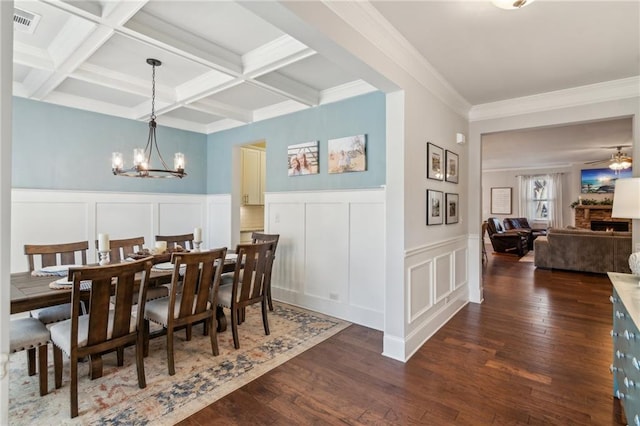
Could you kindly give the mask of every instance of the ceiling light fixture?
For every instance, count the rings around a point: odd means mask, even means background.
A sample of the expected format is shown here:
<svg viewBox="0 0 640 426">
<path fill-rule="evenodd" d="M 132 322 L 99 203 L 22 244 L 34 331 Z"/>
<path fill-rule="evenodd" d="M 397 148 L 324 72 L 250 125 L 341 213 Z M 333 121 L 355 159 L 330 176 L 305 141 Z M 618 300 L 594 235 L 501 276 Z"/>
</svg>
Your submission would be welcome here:
<svg viewBox="0 0 640 426">
<path fill-rule="evenodd" d="M 629 169 L 632 165 L 632 158 L 628 156 L 621 151 L 622 146 L 618 146 L 615 154 L 612 154 L 611 158 L 609 161 L 609 168 L 613 170 L 618 174 L 622 170 Z"/>
<path fill-rule="evenodd" d="M 144 149 L 138 148 L 134 148 L 133 157 L 133 167 L 128 169 L 124 168 L 123 154 L 119 152 L 112 152 L 112 171 L 114 175 L 128 177 L 151 178 L 181 178 L 187 175 L 185 171 L 185 158 L 183 153 L 178 152 L 174 154 L 174 169 L 169 169 L 162 156 L 157 145 L 156 135 L 155 94 L 155 68 L 161 65 L 161 61 L 150 58 L 145 61 L 152 66 L 152 107 L 149 125 L 149 133 L 147 143 Z M 151 161 L 154 149 L 158 156 L 163 168 L 151 168 Z"/>
<path fill-rule="evenodd" d="M 494 5 L 499 8 L 509 10 L 519 9 L 528 5 L 532 3 L 535 0 L 491 0 Z"/>
</svg>

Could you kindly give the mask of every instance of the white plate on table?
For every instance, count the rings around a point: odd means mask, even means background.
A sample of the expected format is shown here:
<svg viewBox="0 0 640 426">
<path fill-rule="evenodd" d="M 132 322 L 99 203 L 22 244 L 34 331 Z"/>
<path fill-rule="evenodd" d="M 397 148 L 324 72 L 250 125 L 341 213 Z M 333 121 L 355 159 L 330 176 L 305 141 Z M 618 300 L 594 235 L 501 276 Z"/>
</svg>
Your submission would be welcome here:
<svg viewBox="0 0 640 426">
<path fill-rule="evenodd" d="M 55 284 L 55 286 L 59 288 L 63 287 L 67 287 L 71 288 L 73 283 L 74 282 L 70 281 L 66 278 L 61 278 L 55 281 L 51 284 Z M 80 289 L 83 290 L 89 290 L 91 287 L 91 281 L 89 280 L 85 280 L 80 282 Z"/>
<path fill-rule="evenodd" d="M 162 262 L 164 263 L 160 263 L 153 265 L 153 269 L 162 270 L 173 270 L 175 265 L 170 262 Z"/>
<path fill-rule="evenodd" d="M 73 264 L 71 265 L 57 265 L 45 267 L 42 268 L 38 271 L 45 273 L 53 273 L 68 272 L 68 269 L 72 267 L 81 267 L 84 265 L 77 265 Z"/>
</svg>

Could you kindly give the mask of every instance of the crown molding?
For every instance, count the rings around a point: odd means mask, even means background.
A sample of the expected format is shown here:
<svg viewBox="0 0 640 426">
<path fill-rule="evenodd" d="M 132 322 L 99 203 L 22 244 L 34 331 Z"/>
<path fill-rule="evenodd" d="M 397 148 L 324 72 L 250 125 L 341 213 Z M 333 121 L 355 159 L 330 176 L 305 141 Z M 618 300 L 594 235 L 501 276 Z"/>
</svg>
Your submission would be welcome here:
<svg viewBox="0 0 640 426">
<path fill-rule="evenodd" d="M 602 102 L 631 98 L 640 96 L 640 76 L 633 77 L 571 88 L 561 90 L 478 105 L 473 106 L 469 112 L 469 122 L 500 118 L 545 111 L 579 106 Z"/>
<path fill-rule="evenodd" d="M 492 168 L 482 169 L 482 173 L 505 172 L 519 172 L 525 170 L 532 170 L 561 169 L 572 168 L 574 164 L 568 163 L 563 163 L 561 164 L 555 164 L 540 166 L 531 166 L 521 167 L 513 168 L 515 167 L 499 168 Z"/>
<path fill-rule="evenodd" d="M 359 80 L 351 82 L 325 90 L 320 93 L 320 104 L 325 104 L 339 101 L 377 91 L 377 88 L 362 80 Z"/>
<path fill-rule="evenodd" d="M 458 93 L 448 82 L 391 23 L 389 23 L 379 11 L 367 1 L 353 2 L 341 2 L 323 1 L 324 5 L 347 23 L 381 51 L 385 55 L 406 72 L 421 85 L 453 110 L 466 118 L 472 105 Z"/>
</svg>

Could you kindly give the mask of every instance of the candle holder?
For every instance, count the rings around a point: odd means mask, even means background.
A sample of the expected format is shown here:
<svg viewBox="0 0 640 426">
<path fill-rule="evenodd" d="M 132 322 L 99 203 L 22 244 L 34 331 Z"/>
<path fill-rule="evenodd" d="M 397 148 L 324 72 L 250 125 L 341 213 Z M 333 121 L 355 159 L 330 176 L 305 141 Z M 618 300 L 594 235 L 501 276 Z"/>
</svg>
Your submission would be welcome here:
<svg viewBox="0 0 640 426">
<path fill-rule="evenodd" d="M 109 251 L 99 251 L 99 256 L 100 260 L 99 261 L 99 265 L 103 266 L 109 264 L 110 262 L 109 255 Z"/>
<path fill-rule="evenodd" d="M 202 241 L 194 241 L 194 243 L 195 247 L 193 251 L 198 252 L 202 251 L 201 250 L 200 245 L 201 247 Z"/>
</svg>

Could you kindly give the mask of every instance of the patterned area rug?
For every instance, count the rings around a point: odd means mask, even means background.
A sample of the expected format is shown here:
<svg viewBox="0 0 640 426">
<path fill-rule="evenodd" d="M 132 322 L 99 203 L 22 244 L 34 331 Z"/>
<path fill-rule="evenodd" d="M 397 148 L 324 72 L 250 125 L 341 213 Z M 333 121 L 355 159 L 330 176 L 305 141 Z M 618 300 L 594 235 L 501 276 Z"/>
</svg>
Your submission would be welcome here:
<svg viewBox="0 0 640 426">
<path fill-rule="evenodd" d="M 10 362 L 9 419 L 10 425 L 96 424 L 123 425 L 174 424 L 347 327 L 348 322 L 287 305 L 275 303 L 274 312 L 269 312 L 270 335 L 265 337 L 259 307 L 248 307 L 245 323 L 239 326 L 240 350 L 234 350 L 230 326 L 227 331 L 218 334 L 220 356 L 212 356 L 209 337 L 203 336 L 201 326 L 195 327 L 191 341 L 186 342 L 184 330 L 176 333 L 175 340 L 175 376 L 168 376 L 165 335 L 151 340 L 149 356 L 145 359 L 146 389 L 138 388 L 133 346 L 125 350 L 125 366 L 117 368 L 115 353 L 104 356 L 104 377 L 91 381 L 88 376 L 89 362 L 79 363 L 79 417 L 70 420 L 70 377 L 66 358 L 62 388 L 54 390 L 52 349 L 49 358 L 49 395 L 39 397 L 37 375 L 28 377 L 25 352 L 12 355 Z"/>
</svg>

